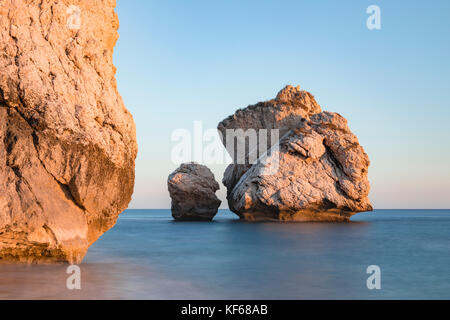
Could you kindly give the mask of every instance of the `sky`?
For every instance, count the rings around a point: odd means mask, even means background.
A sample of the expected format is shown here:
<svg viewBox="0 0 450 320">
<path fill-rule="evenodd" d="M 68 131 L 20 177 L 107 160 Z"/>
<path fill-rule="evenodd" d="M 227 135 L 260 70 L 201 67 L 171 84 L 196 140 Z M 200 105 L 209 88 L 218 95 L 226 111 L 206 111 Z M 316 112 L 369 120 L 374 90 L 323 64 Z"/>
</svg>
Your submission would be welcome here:
<svg viewBox="0 0 450 320">
<path fill-rule="evenodd" d="M 170 156 L 178 141 L 172 141 L 172 134 L 181 128 L 193 133 L 195 121 L 200 121 L 204 131 L 216 128 L 218 123 L 240 108 L 273 98 L 286 84 L 297 85 L 313 94 L 323 110 L 337 112 L 348 119 L 349 125 L 370 158 L 369 179 L 371 183 L 370 199 L 376 209 L 397 208 L 450 208 L 450 1 L 379 1 L 375 0 L 309 1 L 222 0 L 210 1 L 190 0 L 118 0 L 117 11 L 120 21 L 119 39 L 114 54 L 119 91 L 136 121 L 139 152 L 136 164 L 136 186 L 130 208 L 170 208 L 170 198 L 167 189 L 167 177 L 178 166 Z M 365 10 L 371 5 L 378 5 L 381 15 L 381 30 L 368 30 L 366 22 L 370 15 Z M 209 166 L 220 183 L 226 167 L 224 163 Z M 218 194 L 223 201 L 222 208 L 227 208 L 225 188 L 222 184 Z"/>
</svg>

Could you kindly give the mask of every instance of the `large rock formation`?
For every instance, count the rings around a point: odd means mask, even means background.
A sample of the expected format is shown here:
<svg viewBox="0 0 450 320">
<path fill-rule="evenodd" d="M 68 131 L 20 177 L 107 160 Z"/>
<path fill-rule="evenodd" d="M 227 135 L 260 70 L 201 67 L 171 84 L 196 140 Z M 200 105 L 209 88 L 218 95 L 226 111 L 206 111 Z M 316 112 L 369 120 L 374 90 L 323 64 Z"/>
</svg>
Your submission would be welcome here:
<svg viewBox="0 0 450 320">
<path fill-rule="evenodd" d="M 220 188 L 212 172 L 205 166 L 194 163 L 183 164 L 168 177 L 168 188 L 172 201 L 172 214 L 174 219 L 182 221 L 211 221 L 217 213 L 219 207 L 221 202 L 214 193 Z"/>
<path fill-rule="evenodd" d="M 248 162 L 249 147 L 246 148 L 245 163 L 233 163 L 226 170 L 223 181 L 228 191 L 227 197 L 230 209 L 244 219 L 251 220 L 265 219 L 303 221 L 347 221 L 354 213 L 373 210 L 368 197 L 369 192 L 368 169 L 370 163 L 367 155 L 359 144 L 356 136 L 349 130 L 346 120 L 337 113 L 323 112 L 310 93 L 287 85 L 278 95 L 276 99 L 240 110 L 220 123 L 218 127 L 222 137 L 226 137 L 226 130 L 233 129 L 279 129 L 280 140 L 267 142 L 270 150 L 253 163 Z M 232 147 L 228 143 L 227 150 L 236 150 L 236 146 Z M 224 145 L 228 139 L 223 138 Z"/>
<path fill-rule="evenodd" d="M 1 0 L 0 5 L 0 233 L 0 261 L 54 262 L 58 261 L 81 262 L 90 244 L 114 225 L 119 214 L 128 206 L 134 187 L 134 163 L 137 151 L 134 123 L 131 114 L 127 111 L 117 90 L 114 67 L 112 61 L 113 49 L 118 38 L 118 19 L 114 10 L 115 0 L 80 1 L 76 0 Z"/>
</svg>

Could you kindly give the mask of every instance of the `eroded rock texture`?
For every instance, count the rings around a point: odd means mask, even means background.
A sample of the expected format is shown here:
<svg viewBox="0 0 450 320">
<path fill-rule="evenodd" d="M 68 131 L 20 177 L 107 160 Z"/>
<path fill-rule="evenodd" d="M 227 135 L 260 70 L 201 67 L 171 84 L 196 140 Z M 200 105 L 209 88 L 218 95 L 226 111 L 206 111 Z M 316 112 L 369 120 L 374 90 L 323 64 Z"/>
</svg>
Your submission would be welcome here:
<svg viewBox="0 0 450 320">
<path fill-rule="evenodd" d="M 134 187 L 134 163 L 137 151 L 134 123 L 131 114 L 127 111 L 117 90 L 112 56 L 114 46 L 118 38 L 118 19 L 114 11 L 115 0 L 78 1 L 74 0 L 1 0 L 0 5 L 0 247 L 0 261 L 52 262 L 59 261 L 80 262 L 90 245 L 115 224 L 118 215 L 128 206 Z"/>
<path fill-rule="evenodd" d="M 220 187 L 212 172 L 205 166 L 194 163 L 183 164 L 168 177 L 168 188 L 172 201 L 172 214 L 174 219 L 182 221 L 211 221 L 217 213 L 219 207 L 221 202 L 217 197 L 215 193 Z"/>
<path fill-rule="evenodd" d="M 370 187 L 367 175 L 370 162 L 367 155 L 359 144 L 357 137 L 348 128 L 347 121 L 337 113 L 321 112 L 320 107 L 310 94 L 297 88 L 287 86 L 278 95 L 276 99 L 240 110 L 219 124 L 218 130 L 223 133 L 228 129 L 266 129 L 279 128 L 281 140 L 271 142 L 272 149 L 256 163 L 231 164 L 225 172 L 223 182 L 227 189 L 229 208 L 243 219 L 254 220 L 322 221 L 347 221 L 354 213 L 373 210 L 368 197 Z"/>
</svg>

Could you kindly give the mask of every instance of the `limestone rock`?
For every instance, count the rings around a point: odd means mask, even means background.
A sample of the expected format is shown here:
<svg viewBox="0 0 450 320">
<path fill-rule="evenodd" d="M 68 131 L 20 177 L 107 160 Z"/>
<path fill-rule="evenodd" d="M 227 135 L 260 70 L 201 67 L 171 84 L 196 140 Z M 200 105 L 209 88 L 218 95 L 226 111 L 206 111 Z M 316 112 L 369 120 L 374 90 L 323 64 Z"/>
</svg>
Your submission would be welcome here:
<svg viewBox="0 0 450 320">
<path fill-rule="evenodd" d="M 117 90 L 112 55 L 118 35 L 118 19 L 114 9 L 116 0 L 76 1 L 2 0 L 0 4 L 0 148 L 0 261 L 52 262 L 67 261 L 76 263 L 81 261 L 90 245 L 115 224 L 118 216 L 128 205 L 134 188 L 134 163 L 137 152 L 134 120 L 126 109 Z"/>
<path fill-rule="evenodd" d="M 293 109 L 283 113 L 269 124 L 270 128 L 284 128 L 278 145 L 272 144 L 272 149 L 255 163 L 231 164 L 225 172 L 223 183 L 227 188 L 229 208 L 243 219 L 252 220 L 329 221 L 347 221 L 354 213 L 373 210 L 368 197 L 370 187 L 367 175 L 370 162 L 367 155 L 359 144 L 357 137 L 348 128 L 347 121 L 337 113 L 321 112 L 318 105 L 310 112 L 299 114 Z M 263 128 L 267 114 L 280 114 L 276 107 L 270 104 L 267 112 L 262 106 L 256 113 L 253 107 L 239 111 L 232 117 L 219 124 L 219 130 L 228 129 L 228 124 L 232 123 L 231 127 L 235 128 L 240 123 L 247 123 L 246 130 L 253 125 L 258 129 Z M 279 92 L 278 97 L 282 96 L 285 104 L 293 104 L 298 94 L 291 94 L 293 87 L 288 87 Z M 252 112 L 252 120 L 240 121 Z"/>
<path fill-rule="evenodd" d="M 234 115 L 230 116 L 217 125 L 224 145 L 231 154 L 230 145 L 227 145 L 227 130 L 243 129 L 245 131 L 249 129 L 259 130 L 262 129 L 279 129 L 280 137 L 290 130 L 296 128 L 298 124 L 301 120 L 322 111 L 319 104 L 316 101 L 313 95 L 306 91 L 300 90 L 300 86 L 294 87 L 288 85 L 278 93 L 277 97 L 269 101 L 257 103 L 246 108 L 237 110 Z M 268 148 L 272 145 L 268 136 Z"/>
<path fill-rule="evenodd" d="M 184 221 L 209 221 L 213 219 L 217 212 L 221 202 L 217 197 L 215 193 L 220 187 L 212 172 L 205 166 L 194 163 L 183 164 L 168 177 L 168 188 L 172 201 L 172 214 L 174 219 Z"/>
</svg>

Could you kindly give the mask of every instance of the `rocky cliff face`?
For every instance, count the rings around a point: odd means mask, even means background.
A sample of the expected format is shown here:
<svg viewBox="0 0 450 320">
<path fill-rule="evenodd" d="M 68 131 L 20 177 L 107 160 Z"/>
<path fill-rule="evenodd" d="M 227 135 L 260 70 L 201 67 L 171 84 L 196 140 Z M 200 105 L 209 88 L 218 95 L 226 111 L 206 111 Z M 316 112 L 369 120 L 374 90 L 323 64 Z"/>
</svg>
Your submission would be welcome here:
<svg viewBox="0 0 450 320">
<path fill-rule="evenodd" d="M 287 86 L 278 95 L 276 99 L 240 110 L 219 124 L 218 129 L 224 136 L 226 130 L 240 128 L 245 130 L 252 129 L 279 129 L 280 140 L 268 143 L 273 148 L 254 163 L 233 163 L 226 170 L 223 181 L 228 191 L 228 201 L 230 209 L 244 219 L 251 220 L 263 219 L 305 221 L 347 221 L 354 213 L 373 210 L 368 197 L 370 187 L 368 177 L 369 158 L 360 145 L 357 138 L 350 130 L 345 119 L 337 113 L 321 112 L 321 108 L 310 94 L 297 88 Z"/>
<path fill-rule="evenodd" d="M 219 207 L 221 202 L 217 197 L 215 193 L 220 187 L 213 174 L 206 166 L 194 163 L 187 163 L 182 165 L 168 176 L 168 188 L 172 201 L 172 214 L 174 219 L 182 221 L 211 221 L 217 213 Z"/>
<path fill-rule="evenodd" d="M 127 207 L 132 195 L 134 183 L 134 163 L 137 151 L 134 123 L 131 114 L 127 111 L 117 90 L 114 67 L 112 61 L 113 48 L 118 38 L 118 20 L 114 10 L 116 0 L 77 1 L 37 0 L 1 0 L 0 5 L 0 213 L 0 261 L 52 262 L 57 261 L 80 262 L 90 245 L 115 224 L 118 215 Z"/>
</svg>

